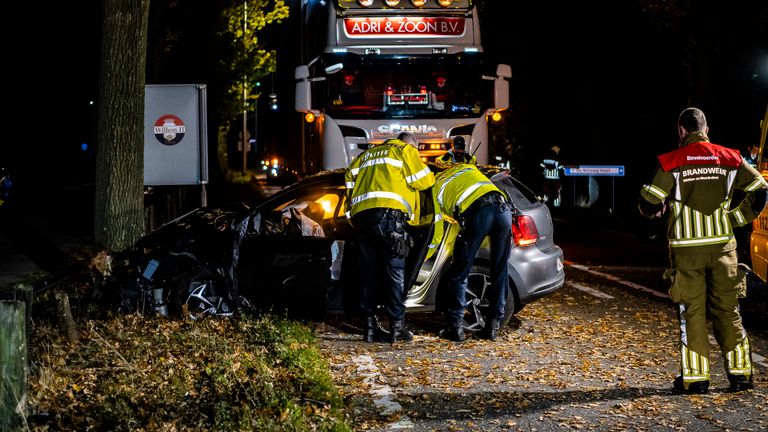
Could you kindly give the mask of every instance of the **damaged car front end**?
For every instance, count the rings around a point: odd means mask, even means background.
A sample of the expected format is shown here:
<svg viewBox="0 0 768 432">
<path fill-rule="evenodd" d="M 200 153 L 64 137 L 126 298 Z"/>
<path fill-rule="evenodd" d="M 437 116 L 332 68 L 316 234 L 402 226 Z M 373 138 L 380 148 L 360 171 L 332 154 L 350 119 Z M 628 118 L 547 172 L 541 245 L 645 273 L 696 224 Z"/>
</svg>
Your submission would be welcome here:
<svg viewBox="0 0 768 432">
<path fill-rule="evenodd" d="M 240 242 L 241 234 L 238 230 L 248 210 L 245 206 L 238 208 L 198 208 L 166 224 L 140 239 L 132 250 L 117 255 L 112 259 L 111 270 L 106 279 L 104 293 L 110 293 L 110 299 L 121 312 L 197 317 L 205 315 L 231 316 L 237 306 L 237 246 Z"/>
</svg>

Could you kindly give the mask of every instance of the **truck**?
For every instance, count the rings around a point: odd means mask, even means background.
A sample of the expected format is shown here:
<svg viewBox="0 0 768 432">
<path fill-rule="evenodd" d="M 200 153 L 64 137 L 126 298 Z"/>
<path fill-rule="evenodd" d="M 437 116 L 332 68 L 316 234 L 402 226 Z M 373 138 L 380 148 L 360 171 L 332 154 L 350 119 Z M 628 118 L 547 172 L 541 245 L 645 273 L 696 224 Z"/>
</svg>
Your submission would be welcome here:
<svg viewBox="0 0 768 432">
<path fill-rule="evenodd" d="M 752 231 L 749 242 L 752 267 L 753 272 L 763 283 L 768 282 L 768 205 L 752 223 Z M 766 106 L 764 117 L 760 124 L 761 129 L 758 158 L 758 169 L 764 177 L 768 179 L 768 157 L 765 152 L 766 137 L 768 134 L 768 106 Z"/>
<path fill-rule="evenodd" d="M 315 58 L 295 68 L 295 110 L 304 114 L 310 131 L 302 137 L 304 148 L 311 148 L 319 160 L 314 163 L 321 169 L 343 168 L 367 148 L 406 131 L 416 136 L 421 157 L 427 163 L 449 150 L 453 136 L 463 136 L 468 152 L 475 155 L 479 164 L 489 164 L 488 123 L 491 118 L 499 118 L 501 111 L 509 108 L 509 80 L 512 71 L 510 65 L 490 63 L 482 48 L 479 15 L 472 0 L 332 0 L 326 8 L 325 46 Z"/>
</svg>

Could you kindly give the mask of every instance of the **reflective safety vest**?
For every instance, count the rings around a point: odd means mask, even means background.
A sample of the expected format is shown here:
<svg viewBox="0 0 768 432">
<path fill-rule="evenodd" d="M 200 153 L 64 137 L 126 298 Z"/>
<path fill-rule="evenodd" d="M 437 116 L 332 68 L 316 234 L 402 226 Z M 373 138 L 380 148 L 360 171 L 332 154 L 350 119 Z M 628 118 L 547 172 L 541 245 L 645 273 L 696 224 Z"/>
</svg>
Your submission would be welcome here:
<svg viewBox="0 0 768 432">
<path fill-rule="evenodd" d="M 438 167 L 445 168 L 452 166 L 456 164 L 464 164 L 462 163 L 477 164 L 477 159 L 476 157 L 465 152 L 461 155 L 460 159 L 453 153 L 453 149 L 446 152 L 446 153 L 435 160 L 435 163 Z"/>
<path fill-rule="evenodd" d="M 742 226 L 750 222 L 760 214 L 752 208 L 751 194 L 760 189 L 768 189 L 768 184 L 755 169 L 745 162 L 738 151 L 710 143 L 702 132 L 688 135 L 684 147 L 658 156 L 659 166 L 651 182 L 641 188 L 641 198 L 652 204 L 660 204 L 667 200 L 670 210 L 667 235 L 670 246 L 681 252 L 684 248 L 713 246 L 717 250 L 734 238 L 732 226 Z M 748 194 L 736 209 L 729 209 L 735 188 L 742 190 Z"/>
<path fill-rule="evenodd" d="M 347 190 L 347 216 L 350 220 L 358 212 L 373 208 L 390 208 L 404 211 L 412 225 L 418 222 L 419 208 L 418 191 L 431 187 L 435 181 L 434 175 L 421 159 L 416 148 L 396 139 L 390 139 L 361 153 L 348 167 L 345 174 L 345 182 Z"/>
<path fill-rule="evenodd" d="M 460 164 L 437 174 L 433 191 L 433 198 L 435 202 L 435 228 L 428 257 L 440 242 L 446 229 L 444 223 L 456 223 L 457 216 L 469 208 L 474 201 L 486 194 L 494 191 L 506 195 L 495 185 L 473 164 Z"/>
<path fill-rule="evenodd" d="M 560 180 L 560 171 L 564 169 L 564 168 L 557 160 L 553 159 L 544 159 L 540 164 L 543 170 L 543 175 L 545 179 L 552 180 Z"/>
</svg>

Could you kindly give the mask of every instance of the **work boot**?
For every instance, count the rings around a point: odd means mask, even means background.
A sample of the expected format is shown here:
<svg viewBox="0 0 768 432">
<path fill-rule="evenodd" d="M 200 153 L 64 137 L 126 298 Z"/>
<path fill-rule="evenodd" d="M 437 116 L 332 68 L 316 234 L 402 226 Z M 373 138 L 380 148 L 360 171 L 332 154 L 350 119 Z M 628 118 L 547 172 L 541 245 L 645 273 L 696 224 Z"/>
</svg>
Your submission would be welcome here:
<svg viewBox="0 0 768 432">
<path fill-rule="evenodd" d="M 677 393 L 690 394 L 706 394 L 710 383 L 709 380 L 705 380 L 692 382 L 688 383 L 687 389 L 686 390 L 682 376 L 675 377 L 674 384 L 674 388 Z"/>
<path fill-rule="evenodd" d="M 380 324 L 376 316 L 369 316 L 366 320 L 366 326 L 364 334 L 364 341 L 368 343 L 377 342 L 385 342 L 390 340 L 390 333 L 385 330 Z"/>
<path fill-rule="evenodd" d="M 728 374 L 727 376 L 730 384 L 729 389 L 730 392 L 736 392 L 753 389 L 754 387 L 752 375 L 747 376 L 745 375 L 734 375 Z"/>
<path fill-rule="evenodd" d="M 444 329 L 440 330 L 439 335 L 440 338 L 447 339 L 456 342 L 461 342 L 465 340 L 465 334 L 463 326 L 461 322 L 450 322 Z"/>
<path fill-rule="evenodd" d="M 480 333 L 480 337 L 492 341 L 497 341 L 500 325 L 500 320 L 496 319 L 486 319 L 486 325 Z"/>
<path fill-rule="evenodd" d="M 404 320 L 396 320 L 392 319 L 390 330 L 391 336 L 391 341 L 394 342 L 402 341 L 407 342 L 412 341 L 413 335 L 407 328 Z"/>
</svg>

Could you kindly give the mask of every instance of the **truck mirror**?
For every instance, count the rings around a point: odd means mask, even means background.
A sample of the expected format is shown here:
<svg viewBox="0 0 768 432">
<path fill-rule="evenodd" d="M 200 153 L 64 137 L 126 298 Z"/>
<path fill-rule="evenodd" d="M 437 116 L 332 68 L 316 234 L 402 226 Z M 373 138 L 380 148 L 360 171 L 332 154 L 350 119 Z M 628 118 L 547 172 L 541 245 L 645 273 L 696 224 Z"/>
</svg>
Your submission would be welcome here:
<svg viewBox="0 0 768 432">
<path fill-rule="evenodd" d="M 509 108 L 509 83 L 506 79 L 499 77 L 494 82 L 494 106 L 496 110 L 504 110 Z"/>
<path fill-rule="evenodd" d="M 311 108 L 311 86 L 308 80 L 304 79 L 296 83 L 295 96 L 295 111 L 305 113 L 310 112 Z"/>
<path fill-rule="evenodd" d="M 325 73 L 329 75 L 334 74 L 342 70 L 344 66 L 343 63 L 337 63 L 327 67 L 324 69 Z"/>
<path fill-rule="evenodd" d="M 309 67 L 306 65 L 301 65 L 295 68 L 295 79 L 299 81 L 296 82 L 295 95 L 295 109 L 297 112 L 308 113 L 311 109 L 311 85 L 309 81 Z"/>
<path fill-rule="evenodd" d="M 304 65 L 302 65 L 295 68 L 295 79 L 298 80 L 305 80 L 310 77 L 309 76 L 309 70 L 308 66 Z"/>
<path fill-rule="evenodd" d="M 498 64 L 497 67 L 496 75 L 499 77 L 504 78 L 511 78 L 512 74 L 510 65 L 504 64 Z"/>
</svg>

